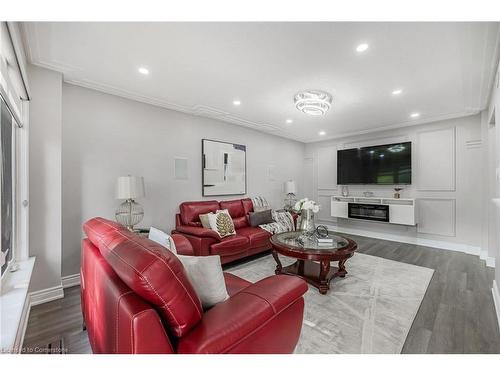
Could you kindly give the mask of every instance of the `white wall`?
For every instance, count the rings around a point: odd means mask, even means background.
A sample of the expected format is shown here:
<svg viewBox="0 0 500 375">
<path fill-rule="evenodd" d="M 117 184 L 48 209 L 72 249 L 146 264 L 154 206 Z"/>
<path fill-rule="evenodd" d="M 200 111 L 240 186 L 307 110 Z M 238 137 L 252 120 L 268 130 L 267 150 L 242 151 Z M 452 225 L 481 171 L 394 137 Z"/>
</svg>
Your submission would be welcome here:
<svg viewBox="0 0 500 375">
<path fill-rule="evenodd" d="M 325 222 L 345 227 L 413 238 L 421 238 L 459 244 L 465 251 L 478 252 L 482 242 L 482 195 L 483 191 L 481 125 L 481 115 L 476 115 L 412 127 L 311 144 L 306 145 L 306 158 L 313 166 L 309 176 L 314 180 L 306 193 L 319 201 L 323 208 L 319 217 Z M 420 214 L 419 223 L 416 227 L 334 218 L 330 217 L 330 196 L 342 194 L 336 182 L 336 155 L 337 149 L 358 147 L 404 141 L 412 141 L 412 185 L 406 187 L 402 192 L 402 197 L 417 198 L 417 210 Z M 361 186 L 351 185 L 349 189 L 351 195 L 361 196 L 364 191 L 372 191 L 376 196 L 391 197 L 394 191 L 392 186 L 365 185 Z M 441 214 L 439 220 L 428 211 L 439 205 Z"/>
<path fill-rule="evenodd" d="M 492 203 L 491 199 L 496 198 L 500 198 L 500 76 L 500 66 L 499 64 L 493 86 L 488 108 L 483 112 L 482 121 L 483 132 L 488 138 L 488 149 L 485 153 L 484 158 L 488 160 L 487 167 L 484 171 L 488 185 L 485 203 L 485 208 L 488 213 L 488 219 L 487 227 L 483 236 L 483 241 L 489 246 L 488 251 L 489 255 L 495 257 L 496 262 L 495 281 L 500 291 L 500 230 L 500 208 Z M 496 310 L 499 317 L 500 317 L 500 310 Z"/>
<path fill-rule="evenodd" d="M 133 101 L 68 84 L 63 84 L 63 132 L 62 136 L 63 172 L 63 276 L 79 273 L 80 241 L 82 237 L 82 224 L 85 220 L 98 215 L 113 219 L 115 210 L 120 202 L 114 198 L 114 187 L 117 176 L 130 174 L 144 176 L 147 196 L 139 201 L 145 208 L 145 217 L 138 227 L 154 226 L 168 231 L 174 228 L 174 216 L 181 202 L 189 200 L 218 199 L 201 197 L 201 138 L 207 138 L 243 144 L 247 145 L 247 196 L 261 195 L 267 197 L 275 208 L 283 205 L 282 185 L 285 180 L 293 178 L 297 181 L 300 193 L 302 186 L 304 144 L 214 120 L 185 114 Z M 189 180 L 174 180 L 174 157 L 188 158 Z M 219 198 L 230 199 L 242 196 Z"/>
<path fill-rule="evenodd" d="M 30 256 L 36 256 L 35 267 L 30 286 L 30 290 L 40 290 L 61 285 L 61 217 L 62 213 L 61 204 L 61 184 L 62 180 L 61 171 L 61 126 L 62 74 L 29 65 L 28 72 L 31 90 L 30 115 L 29 170 L 29 202 L 30 206 L 29 229 Z"/>
</svg>

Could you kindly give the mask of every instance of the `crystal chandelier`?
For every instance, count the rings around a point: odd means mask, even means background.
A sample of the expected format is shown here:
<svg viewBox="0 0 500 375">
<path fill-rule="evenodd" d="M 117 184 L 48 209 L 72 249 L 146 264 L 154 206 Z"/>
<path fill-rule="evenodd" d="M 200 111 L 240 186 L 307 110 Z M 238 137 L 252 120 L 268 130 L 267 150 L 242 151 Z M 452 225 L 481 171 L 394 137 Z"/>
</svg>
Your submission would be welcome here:
<svg viewBox="0 0 500 375">
<path fill-rule="evenodd" d="M 295 105 L 298 110 L 306 114 L 314 116 L 320 116 L 325 115 L 330 108 L 332 103 L 332 96 L 328 93 L 323 91 L 317 90 L 306 90 L 300 92 L 295 95 L 294 100 Z"/>
</svg>

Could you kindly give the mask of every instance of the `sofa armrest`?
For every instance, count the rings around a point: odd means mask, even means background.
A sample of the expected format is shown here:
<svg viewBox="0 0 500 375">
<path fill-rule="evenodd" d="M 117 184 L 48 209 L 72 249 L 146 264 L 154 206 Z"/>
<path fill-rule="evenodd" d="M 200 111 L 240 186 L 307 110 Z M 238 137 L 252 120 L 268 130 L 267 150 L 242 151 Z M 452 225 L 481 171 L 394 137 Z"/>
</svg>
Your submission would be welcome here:
<svg viewBox="0 0 500 375">
<path fill-rule="evenodd" d="M 194 252 L 193 247 L 190 242 L 184 235 L 180 234 L 172 233 L 172 235 L 171 236 L 175 244 L 176 249 L 178 254 L 184 255 L 188 255 L 192 256 L 195 255 Z"/>
<path fill-rule="evenodd" d="M 199 237 L 212 238 L 217 240 L 220 241 L 221 239 L 217 232 L 213 230 L 201 227 L 197 227 L 184 225 L 179 225 L 181 226 L 177 226 L 175 230 L 180 233 L 194 236 Z"/>
<path fill-rule="evenodd" d="M 227 300 L 218 304 L 205 313 L 201 321 L 185 336 L 178 341 L 178 353 L 221 353 L 238 352 L 237 346 L 245 348 L 252 346 L 258 348 L 260 343 L 269 346 L 271 351 L 279 351 L 279 348 L 274 348 L 267 343 L 270 340 L 275 340 L 277 344 L 283 347 L 295 347 L 302 323 L 303 315 L 303 301 L 302 296 L 307 290 L 307 285 L 302 279 L 292 276 L 279 275 L 269 277 L 249 286 Z M 287 315 L 279 324 L 280 329 L 272 329 L 271 321 L 280 319 L 280 314 L 285 313 L 289 308 L 292 313 L 291 317 Z M 293 342 L 283 345 L 280 335 L 284 335 L 293 330 L 297 331 L 295 335 L 296 339 L 288 340 Z M 298 303 L 297 309 L 290 306 Z M 250 344 L 244 341 L 256 341 Z"/>
</svg>

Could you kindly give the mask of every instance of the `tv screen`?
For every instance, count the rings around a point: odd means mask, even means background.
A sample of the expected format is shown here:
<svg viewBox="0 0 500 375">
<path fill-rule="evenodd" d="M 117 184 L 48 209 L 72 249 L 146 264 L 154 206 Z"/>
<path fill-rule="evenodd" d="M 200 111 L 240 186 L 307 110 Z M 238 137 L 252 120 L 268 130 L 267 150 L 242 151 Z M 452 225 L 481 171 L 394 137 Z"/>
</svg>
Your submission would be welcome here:
<svg viewBox="0 0 500 375">
<path fill-rule="evenodd" d="M 356 184 L 392 184 L 396 185 L 407 184 L 411 184 L 411 142 L 391 144 L 343 150 L 338 150 L 337 161 L 337 183 L 341 185 Z"/>
</svg>

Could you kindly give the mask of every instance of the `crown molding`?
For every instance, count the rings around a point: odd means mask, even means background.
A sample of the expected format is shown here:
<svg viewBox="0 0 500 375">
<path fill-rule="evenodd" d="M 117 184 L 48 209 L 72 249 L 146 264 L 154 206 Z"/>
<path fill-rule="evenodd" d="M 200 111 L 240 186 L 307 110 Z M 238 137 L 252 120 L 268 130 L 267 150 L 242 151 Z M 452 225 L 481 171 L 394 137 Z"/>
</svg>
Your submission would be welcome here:
<svg viewBox="0 0 500 375">
<path fill-rule="evenodd" d="M 357 131 L 347 133 L 343 133 L 324 138 L 320 140 L 316 138 L 303 141 L 305 143 L 317 143 L 332 140 L 374 133 L 398 129 L 420 125 L 457 118 L 466 117 L 478 114 L 481 111 L 477 110 L 464 110 L 464 111 L 439 115 L 427 117 L 421 119 L 416 121 L 408 121 L 369 129 L 365 129 Z"/>
<path fill-rule="evenodd" d="M 46 61 L 41 59 L 37 23 L 29 22 L 22 22 L 21 31 L 25 45 L 25 50 L 28 60 L 31 64 L 62 73 L 64 82 L 74 85 L 148 104 L 200 117 L 209 118 L 231 124 L 250 128 L 254 130 L 304 143 L 313 143 L 397 129 L 420 125 L 428 123 L 478 114 L 488 102 L 490 95 L 499 54 L 500 28 L 497 24 L 490 26 L 490 33 L 495 35 L 495 47 L 494 54 L 495 58 L 493 63 L 483 53 L 483 63 L 484 67 L 480 90 L 481 97 L 477 103 L 479 107 L 473 108 L 469 107 L 460 112 L 443 114 L 424 118 L 414 121 L 408 121 L 345 133 L 336 134 L 319 140 L 317 136 L 309 138 L 300 137 L 290 131 L 290 129 L 272 124 L 258 122 L 243 118 L 217 108 L 201 104 L 189 106 L 141 94 L 114 86 L 90 80 L 73 78 L 75 73 L 83 71 L 80 67 L 57 61 Z M 489 39 L 485 43 L 485 50 Z"/>
<path fill-rule="evenodd" d="M 481 80 L 480 95 L 479 104 L 482 110 L 488 107 L 492 95 L 500 57 L 500 26 L 496 23 L 489 27 L 488 33 L 493 41 L 494 46 L 492 55 L 489 59 L 483 51 L 483 68 Z M 486 38 L 484 46 L 484 50 L 486 50 L 490 38 Z"/>
</svg>

